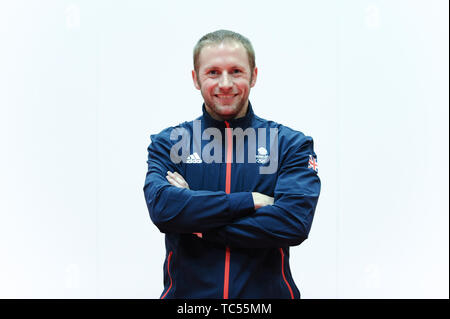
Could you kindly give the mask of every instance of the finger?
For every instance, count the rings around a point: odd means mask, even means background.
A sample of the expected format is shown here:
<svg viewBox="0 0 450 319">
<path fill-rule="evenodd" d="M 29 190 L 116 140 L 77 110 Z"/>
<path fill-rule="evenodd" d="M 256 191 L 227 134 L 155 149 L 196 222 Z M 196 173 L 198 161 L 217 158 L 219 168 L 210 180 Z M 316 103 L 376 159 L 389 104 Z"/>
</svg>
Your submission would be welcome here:
<svg viewBox="0 0 450 319">
<path fill-rule="evenodd" d="M 166 176 L 166 178 L 169 182 L 170 184 L 179 188 L 185 188 L 189 189 L 188 185 L 185 185 L 181 184 L 175 179 L 169 176 Z"/>
<path fill-rule="evenodd" d="M 168 171 L 167 174 L 167 176 L 171 178 L 172 180 L 176 180 L 175 177 L 175 176 L 172 172 Z"/>
<path fill-rule="evenodd" d="M 169 176 L 166 176 L 166 178 L 171 185 L 178 187 L 182 187 L 176 180 Z"/>
<path fill-rule="evenodd" d="M 189 186 L 187 182 L 185 180 L 178 172 L 174 172 L 173 174 L 175 178 L 179 184 L 185 186 L 183 187 L 189 188 Z"/>
<path fill-rule="evenodd" d="M 178 183 L 182 184 L 186 184 L 186 183 L 184 179 L 178 172 L 174 172 L 173 175 L 175 179 L 176 179 Z"/>
<path fill-rule="evenodd" d="M 182 176 L 176 172 L 173 173 L 169 171 L 167 171 L 167 175 L 166 177 L 170 183 L 174 186 L 180 187 L 181 188 L 185 188 L 189 189 L 189 186 Z"/>
<path fill-rule="evenodd" d="M 168 174 L 166 177 L 166 178 L 169 183 L 173 185 L 174 181 L 173 180 Z"/>
<path fill-rule="evenodd" d="M 167 172 L 168 176 L 169 176 L 174 179 L 177 180 L 179 179 L 176 177 L 181 175 L 178 174 L 177 176 L 177 173 L 175 172 L 171 172 L 169 171 Z"/>
<path fill-rule="evenodd" d="M 185 187 L 189 189 L 189 185 L 183 177 L 184 176 L 182 176 L 176 172 L 177 176 L 182 179 L 183 185 L 185 185 Z"/>
<path fill-rule="evenodd" d="M 176 171 L 172 174 L 179 178 L 183 179 L 184 180 L 183 176 L 182 176 L 177 172 Z"/>
</svg>

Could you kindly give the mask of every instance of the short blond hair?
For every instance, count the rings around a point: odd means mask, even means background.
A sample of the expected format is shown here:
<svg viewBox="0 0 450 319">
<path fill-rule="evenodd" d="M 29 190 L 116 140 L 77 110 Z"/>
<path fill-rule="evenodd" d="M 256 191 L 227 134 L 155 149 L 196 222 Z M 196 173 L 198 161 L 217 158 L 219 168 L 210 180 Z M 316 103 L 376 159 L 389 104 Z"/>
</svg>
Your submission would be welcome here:
<svg viewBox="0 0 450 319">
<path fill-rule="evenodd" d="M 246 51 L 248 56 L 250 71 L 253 72 L 255 65 L 255 53 L 252 45 L 250 41 L 245 37 L 238 33 L 232 31 L 226 30 L 219 30 L 212 32 L 205 35 L 199 40 L 194 48 L 193 55 L 194 69 L 198 77 L 199 65 L 199 56 L 201 51 L 205 46 L 217 44 L 217 45 L 226 41 L 234 41 L 238 43 L 242 44 Z"/>
</svg>

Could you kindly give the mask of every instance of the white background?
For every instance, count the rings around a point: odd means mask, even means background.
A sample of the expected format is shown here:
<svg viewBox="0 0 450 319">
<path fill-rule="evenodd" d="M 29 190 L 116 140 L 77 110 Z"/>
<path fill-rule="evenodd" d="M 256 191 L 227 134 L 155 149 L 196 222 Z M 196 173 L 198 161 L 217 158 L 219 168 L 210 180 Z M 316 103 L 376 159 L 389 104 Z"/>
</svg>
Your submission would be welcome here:
<svg viewBox="0 0 450 319">
<path fill-rule="evenodd" d="M 10 1 L 0 3 L 0 298 L 158 298 L 163 288 L 164 237 L 150 221 L 143 194 L 149 135 L 200 115 L 202 99 L 191 80 L 193 46 L 203 34 L 222 28 L 236 31 L 248 37 L 254 45 L 259 76 L 250 96 L 256 114 L 292 127 L 314 138 L 323 187 L 309 239 L 291 250 L 291 270 L 304 298 L 449 298 L 449 182 L 448 1 L 376 0 L 314 1 L 54 1 Z"/>
</svg>

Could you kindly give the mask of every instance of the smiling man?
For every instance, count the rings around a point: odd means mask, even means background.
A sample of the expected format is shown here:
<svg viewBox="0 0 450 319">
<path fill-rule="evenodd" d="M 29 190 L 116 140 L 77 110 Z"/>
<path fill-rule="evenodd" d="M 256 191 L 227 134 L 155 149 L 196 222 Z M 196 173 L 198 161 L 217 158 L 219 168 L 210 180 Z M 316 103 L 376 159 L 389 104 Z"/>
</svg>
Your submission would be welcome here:
<svg viewBox="0 0 450 319">
<path fill-rule="evenodd" d="M 255 64 L 255 53 L 249 40 L 238 33 L 219 29 L 202 37 L 194 48 L 194 68 L 192 75 L 194 86 L 200 91 L 204 101 L 201 116 L 192 121 L 169 127 L 158 134 L 151 135 L 151 143 L 148 148 L 148 168 L 144 188 L 145 197 L 151 220 L 165 236 L 166 254 L 164 265 L 164 288 L 160 298 L 300 298 L 300 293 L 293 279 L 289 263 L 289 247 L 299 245 L 307 238 L 310 231 L 320 191 L 317 162 L 312 138 L 298 131 L 256 115 L 249 100 L 250 91 L 256 82 L 258 70 Z M 174 153 L 178 153 L 178 144 L 187 148 L 178 161 L 174 161 Z M 214 152 L 214 161 L 204 159 Z M 276 170 L 263 171 L 270 165 Z"/>
<path fill-rule="evenodd" d="M 216 120 L 225 120 L 242 117 L 246 114 L 248 107 L 248 99 L 250 92 L 250 88 L 254 86 L 257 78 L 257 68 L 251 64 L 247 52 L 242 44 L 231 40 L 226 40 L 219 44 L 212 44 L 204 46 L 198 54 L 195 68 L 192 72 L 195 87 L 200 90 L 204 100 L 206 111 Z"/>
</svg>

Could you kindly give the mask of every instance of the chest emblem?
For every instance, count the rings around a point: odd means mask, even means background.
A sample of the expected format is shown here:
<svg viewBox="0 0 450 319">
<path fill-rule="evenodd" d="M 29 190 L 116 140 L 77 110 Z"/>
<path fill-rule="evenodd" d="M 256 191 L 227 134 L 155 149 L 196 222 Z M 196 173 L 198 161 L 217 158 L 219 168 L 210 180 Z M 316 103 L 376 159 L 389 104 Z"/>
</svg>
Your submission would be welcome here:
<svg viewBox="0 0 450 319">
<path fill-rule="evenodd" d="M 267 151 L 264 147 L 260 147 L 259 149 L 258 147 L 258 154 L 256 156 L 256 162 L 261 164 L 265 164 L 268 163 L 269 159 L 269 156 Z"/>
</svg>

